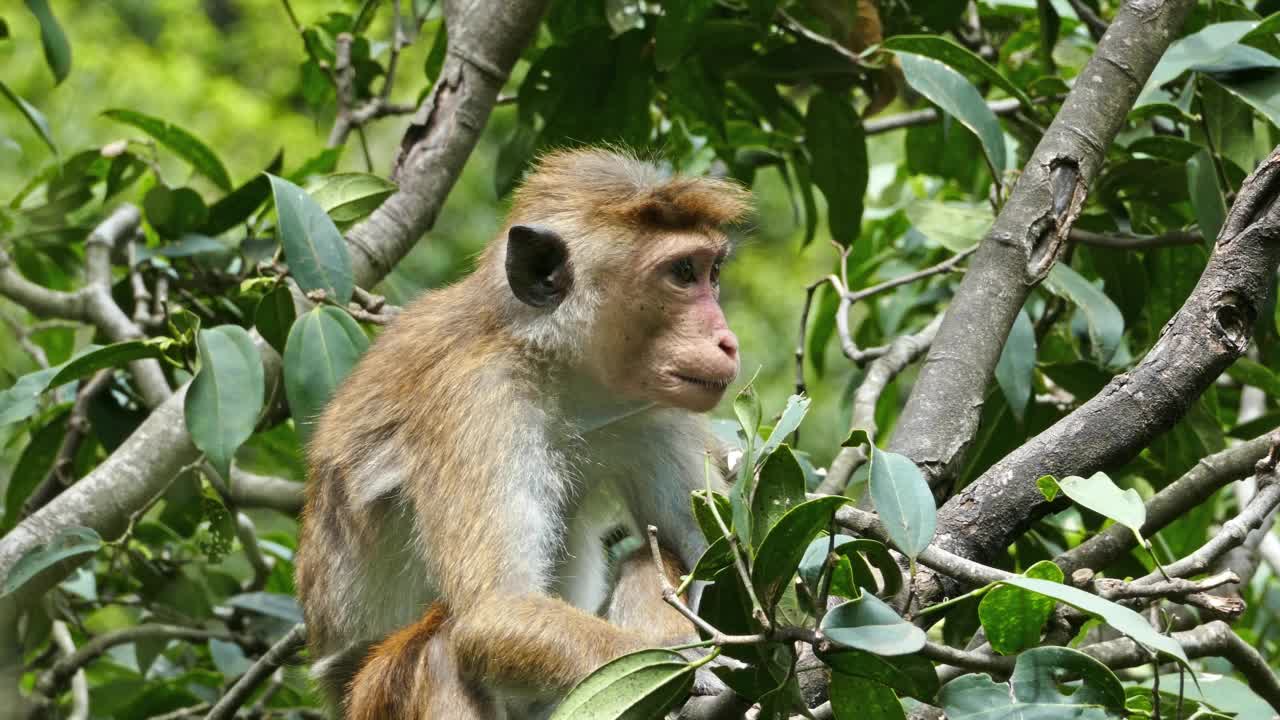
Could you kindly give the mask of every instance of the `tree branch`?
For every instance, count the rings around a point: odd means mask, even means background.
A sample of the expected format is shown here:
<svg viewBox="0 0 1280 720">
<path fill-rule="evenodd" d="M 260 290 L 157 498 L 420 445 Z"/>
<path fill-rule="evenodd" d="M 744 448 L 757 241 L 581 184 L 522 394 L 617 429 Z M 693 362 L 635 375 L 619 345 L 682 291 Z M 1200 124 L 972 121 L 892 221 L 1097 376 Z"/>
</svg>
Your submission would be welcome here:
<svg viewBox="0 0 1280 720">
<path fill-rule="evenodd" d="M 944 484 L 957 472 L 977 431 L 986 392 L 1012 323 L 1032 288 L 1049 272 L 1085 199 L 1088 186 L 1098 176 L 1108 148 L 1124 124 L 1127 112 L 1194 2 L 1183 0 L 1155 3 L 1135 1 L 1125 3 L 1068 96 L 1022 172 L 1010 196 L 970 264 L 900 418 L 889 449 L 908 456 L 924 470 L 934 488 Z"/>
<path fill-rule="evenodd" d="M 229 720 L 235 716 L 237 710 L 247 701 L 259 684 L 304 647 L 306 640 L 305 626 L 300 623 L 294 626 L 261 657 L 232 687 L 213 707 L 205 717 L 205 720 Z"/>
<path fill-rule="evenodd" d="M 1084 475 L 1124 463 L 1182 418 L 1195 399 L 1246 349 L 1257 317 L 1269 304 L 1280 259 L 1280 147 L 1246 180 L 1230 212 L 1212 255 L 1195 289 L 1141 362 L 1130 371 L 1114 378 L 1099 394 L 988 469 L 939 510 L 937 534 L 940 544 L 958 555 L 982 561 L 1002 551 L 1036 519 L 1053 509 L 1034 483 L 1042 475 Z M 917 588 L 917 598 L 927 601 L 937 596 L 938 589 Z M 957 308 L 953 302 L 946 318 Z"/>
<path fill-rule="evenodd" d="M 229 632 L 160 624 L 146 624 L 126 628 L 99 635 L 83 645 L 74 652 L 60 659 L 37 679 L 36 689 L 44 695 L 51 697 L 57 694 L 76 673 L 115 646 L 147 639 L 180 639 L 195 640 L 220 639 L 230 641 L 236 640 Z"/>
</svg>

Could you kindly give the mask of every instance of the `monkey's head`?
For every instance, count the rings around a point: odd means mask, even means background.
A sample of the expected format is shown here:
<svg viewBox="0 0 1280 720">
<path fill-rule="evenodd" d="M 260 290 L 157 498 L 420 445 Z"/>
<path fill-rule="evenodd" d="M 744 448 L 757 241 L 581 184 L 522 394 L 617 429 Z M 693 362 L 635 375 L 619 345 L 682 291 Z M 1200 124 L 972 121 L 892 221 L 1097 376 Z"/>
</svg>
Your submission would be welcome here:
<svg viewBox="0 0 1280 720">
<path fill-rule="evenodd" d="M 747 213 L 749 194 L 734 183 L 714 179 L 665 176 L 656 166 L 616 152 L 595 149 L 557 152 L 543 158 L 517 193 L 506 235 L 495 247 L 502 254 L 501 275 L 510 294 L 507 314 L 517 335 L 557 354 L 608 392 L 625 399 L 704 412 L 714 408 L 739 371 L 738 343 L 719 304 L 719 275 L 731 243 L 721 228 Z"/>
</svg>

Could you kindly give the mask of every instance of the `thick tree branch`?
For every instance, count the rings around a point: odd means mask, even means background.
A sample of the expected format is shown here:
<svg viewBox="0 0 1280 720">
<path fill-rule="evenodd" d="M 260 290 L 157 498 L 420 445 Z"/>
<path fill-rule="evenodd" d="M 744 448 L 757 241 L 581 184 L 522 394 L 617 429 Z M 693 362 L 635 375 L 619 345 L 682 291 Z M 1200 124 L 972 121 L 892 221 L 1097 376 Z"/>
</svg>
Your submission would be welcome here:
<svg viewBox="0 0 1280 720">
<path fill-rule="evenodd" d="M 1131 0 L 1121 9 L 1022 172 L 1009 199 L 975 255 L 951 305 L 900 419 L 889 449 L 906 455 L 923 468 L 935 488 L 949 481 L 961 465 L 977 430 L 986 391 L 1012 324 L 1032 288 L 1046 275 L 1060 252 L 1092 181 L 1097 177 L 1109 148 L 1145 81 L 1194 4 L 1193 0 Z"/>
<path fill-rule="evenodd" d="M 1278 148 L 1245 182 L 1227 218 L 1212 255 L 1195 289 L 1138 366 L 1112 380 L 1098 395 L 1000 461 L 944 505 L 938 515 L 937 543 L 956 554 L 983 562 L 1001 552 L 1035 520 L 1053 508 L 1034 483 L 1041 475 L 1084 475 L 1124 463 L 1182 418 L 1195 399 L 1247 348 L 1255 321 L 1270 301 L 1280 258 L 1280 152 Z M 918 598 L 927 601 L 937 597 L 936 589 L 917 588 Z"/>
</svg>

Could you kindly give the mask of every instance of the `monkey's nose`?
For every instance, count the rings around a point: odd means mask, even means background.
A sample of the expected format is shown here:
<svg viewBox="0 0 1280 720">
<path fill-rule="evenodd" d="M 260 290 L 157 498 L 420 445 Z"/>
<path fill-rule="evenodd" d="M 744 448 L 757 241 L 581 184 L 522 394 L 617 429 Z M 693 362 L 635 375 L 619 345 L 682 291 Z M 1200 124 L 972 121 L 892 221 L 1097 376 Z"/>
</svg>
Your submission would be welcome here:
<svg viewBox="0 0 1280 720">
<path fill-rule="evenodd" d="M 718 344 L 719 348 L 731 359 L 736 360 L 738 355 L 739 346 L 737 338 L 732 332 L 726 331 L 721 337 Z"/>
</svg>

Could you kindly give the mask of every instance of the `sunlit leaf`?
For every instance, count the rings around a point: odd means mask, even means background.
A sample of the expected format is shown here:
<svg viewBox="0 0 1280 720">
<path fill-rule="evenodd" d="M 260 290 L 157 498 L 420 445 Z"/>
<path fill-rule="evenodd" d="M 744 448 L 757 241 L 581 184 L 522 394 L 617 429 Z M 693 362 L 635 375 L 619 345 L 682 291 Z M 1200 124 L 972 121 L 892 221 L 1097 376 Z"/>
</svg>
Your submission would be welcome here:
<svg viewBox="0 0 1280 720">
<path fill-rule="evenodd" d="M 184 398 L 185 419 L 193 441 L 224 479 L 228 480 L 231 461 L 240 446 L 253 432 L 264 403 L 264 372 L 261 359 L 249 333 L 237 326 L 226 325 L 200 331 L 198 345 L 201 365 Z"/>
<path fill-rule="evenodd" d="M 111 109 L 103 112 L 104 116 L 140 129 L 192 165 L 195 170 L 209 179 L 222 190 L 229 191 L 233 188 L 230 177 L 223 163 L 211 149 L 194 135 L 182 128 L 155 117 L 129 109 Z"/>
<path fill-rule="evenodd" d="M 349 253 L 344 239 L 326 212 L 297 185 L 273 175 L 268 175 L 272 186 L 279 223 L 280 238 L 291 273 L 305 291 L 323 290 L 332 301 L 344 306 L 353 294 L 353 278 Z"/>
<path fill-rule="evenodd" d="M 871 497 L 885 528 L 898 550 L 913 558 L 932 542 L 936 524 L 936 504 L 928 484 L 919 468 L 905 456 L 873 448 L 869 480 Z"/>
<path fill-rule="evenodd" d="M 988 163 L 998 177 L 1007 168 L 1007 158 L 1003 133 L 999 120 L 973 85 L 962 75 L 946 65 L 934 59 L 908 52 L 899 52 L 898 56 L 908 83 L 911 87 L 952 116 L 976 135 L 982 144 Z"/>
<path fill-rule="evenodd" d="M 979 616 L 991 647 L 999 653 L 1007 655 L 1014 654 L 1039 643 L 1042 629 L 1056 605 L 1052 599 L 1011 586 L 997 586 L 984 594 L 979 605 Z M 1036 563 L 1026 570 L 1024 576 L 1060 583 L 1064 577 L 1062 570 L 1053 562 L 1045 560 Z"/>
<path fill-rule="evenodd" d="M 617 659 L 599 668 L 576 686 L 564 699 L 551 715 L 551 720 L 649 720 L 666 716 L 666 712 L 687 696 L 693 681 L 694 670 L 679 654 L 665 650 L 643 650 Z"/>
</svg>

